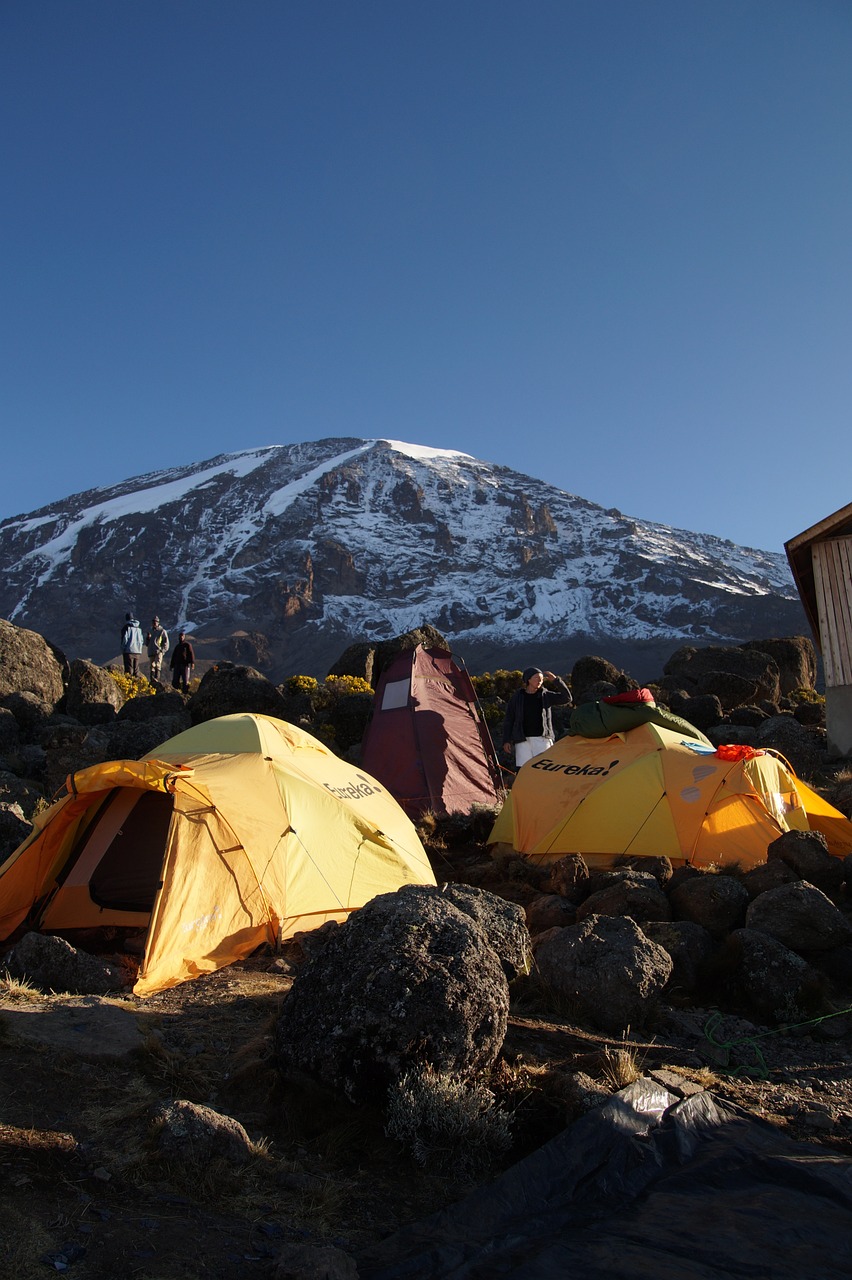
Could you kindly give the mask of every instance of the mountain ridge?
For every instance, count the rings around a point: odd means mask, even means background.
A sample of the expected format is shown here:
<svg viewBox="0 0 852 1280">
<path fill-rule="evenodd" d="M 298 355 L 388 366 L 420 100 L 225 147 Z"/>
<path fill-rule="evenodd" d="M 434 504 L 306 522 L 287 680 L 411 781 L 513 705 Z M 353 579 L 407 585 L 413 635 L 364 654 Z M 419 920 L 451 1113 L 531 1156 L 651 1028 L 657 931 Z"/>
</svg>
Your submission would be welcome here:
<svg viewBox="0 0 852 1280">
<path fill-rule="evenodd" d="M 332 436 L 324 440 L 251 449 L 132 478 L 107 488 L 94 488 L 0 523 L 0 616 L 42 633 L 67 652 L 102 662 L 116 656 L 118 632 L 126 611 L 187 627 L 210 657 L 227 657 L 235 633 L 260 636 L 269 674 L 323 674 L 350 642 L 385 639 L 429 622 L 445 635 L 473 669 L 512 664 L 512 654 L 525 654 L 561 670 L 582 653 L 598 652 L 625 666 L 633 653 L 654 667 L 681 644 L 729 643 L 808 631 L 785 556 L 623 515 L 534 478 L 459 452 L 384 440 Z"/>
</svg>

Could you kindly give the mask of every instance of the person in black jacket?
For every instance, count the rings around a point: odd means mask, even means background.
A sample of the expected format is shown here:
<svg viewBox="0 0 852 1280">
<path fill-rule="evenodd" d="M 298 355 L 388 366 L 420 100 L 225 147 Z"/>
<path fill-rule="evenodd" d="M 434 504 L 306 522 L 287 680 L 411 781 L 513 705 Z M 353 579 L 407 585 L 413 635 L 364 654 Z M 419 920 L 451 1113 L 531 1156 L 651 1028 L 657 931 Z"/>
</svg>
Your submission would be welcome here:
<svg viewBox="0 0 852 1280">
<path fill-rule="evenodd" d="M 522 674 L 522 687 L 514 692 L 508 702 L 503 731 L 504 752 L 511 754 L 513 750 L 516 768 L 553 745 L 554 739 L 551 708 L 555 706 L 570 705 L 572 700 L 569 689 L 563 680 L 549 671 L 543 672 L 538 667 L 528 667 Z M 553 682 L 558 688 L 544 689 L 545 681 Z"/>
<path fill-rule="evenodd" d="M 177 689 L 182 688 L 184 693 L 188 692 L 188 687 L 195 661 L 194 651 L 192 645 L 186 638 L 186 633 L 182 630 L 179 635 L 179 641 L 173 652 L 170 664 L 173 673 L 172 686 Z"/>
</svg>

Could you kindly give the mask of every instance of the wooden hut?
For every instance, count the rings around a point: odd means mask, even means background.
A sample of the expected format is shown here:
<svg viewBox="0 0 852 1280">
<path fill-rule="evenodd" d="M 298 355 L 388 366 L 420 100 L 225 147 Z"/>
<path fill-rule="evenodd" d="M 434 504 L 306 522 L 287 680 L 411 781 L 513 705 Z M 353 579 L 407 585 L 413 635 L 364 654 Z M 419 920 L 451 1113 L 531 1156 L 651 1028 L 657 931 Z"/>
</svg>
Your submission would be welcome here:
<svg viewBox="0 0 852 1280">
<path fill-rule="evenodd" d="M 829 749 L 840 755 L 852 755 L 852 505 L 851 503 L 785 543 L 786 554 L 817 646 L 822 655 L 826 696 L 826 725 Z"/>
</svg>

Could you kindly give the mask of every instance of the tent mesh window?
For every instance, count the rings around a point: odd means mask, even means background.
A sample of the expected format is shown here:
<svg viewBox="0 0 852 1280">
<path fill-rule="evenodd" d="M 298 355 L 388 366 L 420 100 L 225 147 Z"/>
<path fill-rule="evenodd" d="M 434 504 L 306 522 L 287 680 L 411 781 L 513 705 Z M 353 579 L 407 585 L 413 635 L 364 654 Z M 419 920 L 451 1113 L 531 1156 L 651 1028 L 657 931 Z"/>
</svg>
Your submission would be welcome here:
<svg viewBox="0 0 852 1280">
<path fill-rule="evenodd" d="M 150 911 L 161 882 L 163 859 L 174 803 L 172 795 L 152 791 L 142 793 L 113 836 L 93 872 L 89 884 L 91 899 L 101 907 L 132 911 Z M 90 842 L 102 822 L 108 820 L 109 809 L 105 808 L 88 832 L 86 843 Z"/>
</svg>

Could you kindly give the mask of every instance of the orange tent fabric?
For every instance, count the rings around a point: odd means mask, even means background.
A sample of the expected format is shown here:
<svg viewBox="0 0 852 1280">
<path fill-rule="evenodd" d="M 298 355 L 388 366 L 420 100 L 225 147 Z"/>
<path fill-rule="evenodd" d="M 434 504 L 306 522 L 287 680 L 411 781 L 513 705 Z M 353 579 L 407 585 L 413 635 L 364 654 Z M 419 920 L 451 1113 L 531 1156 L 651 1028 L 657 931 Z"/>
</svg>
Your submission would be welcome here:
<svg viewBox="0 0 852 1280">
<path fill-rule="evenodd" d="M 765 860 L 768 845 L 786 830 L 822 829 L 832 853 L 842 857 L 852 849 L 852 823 L 800 783 L 785 761 L 772 752 L 753 752 L 741 758 L 725 759 L 701 737 L 690 738 L 658 724 L 648 723 L 604 738 L 566 737 L 522 767 L 490 837 L 492 843 L 505 843 L 537 862 L 579 852 L 590 864 L 605 865 L 622 855 L 668 856 L 675 864 L 687 862 L 697 866 L 737 863 L 747 868 Z"/>
<path fill-rule="evenodd" d="M 108 762 L 69 777 L 69 793 L 38 818 L 32 833 L 0 868 L 0 939 L 24 923 L 53 932 L 110 925 L 147 929 L 146 948 L 135 991 L 143 996 L 235 961 L 265 943 L 275 945 L 294 933 L 346 915 L 379 894 L 409 883 L 435 883 L 428 859 L 411 822 L 390 794 L 367 774 L 346 763 L 301 729 L 272 717 L 246 714 L 206 722 L 164 743 L 148 760 Z"/>
</svg>

